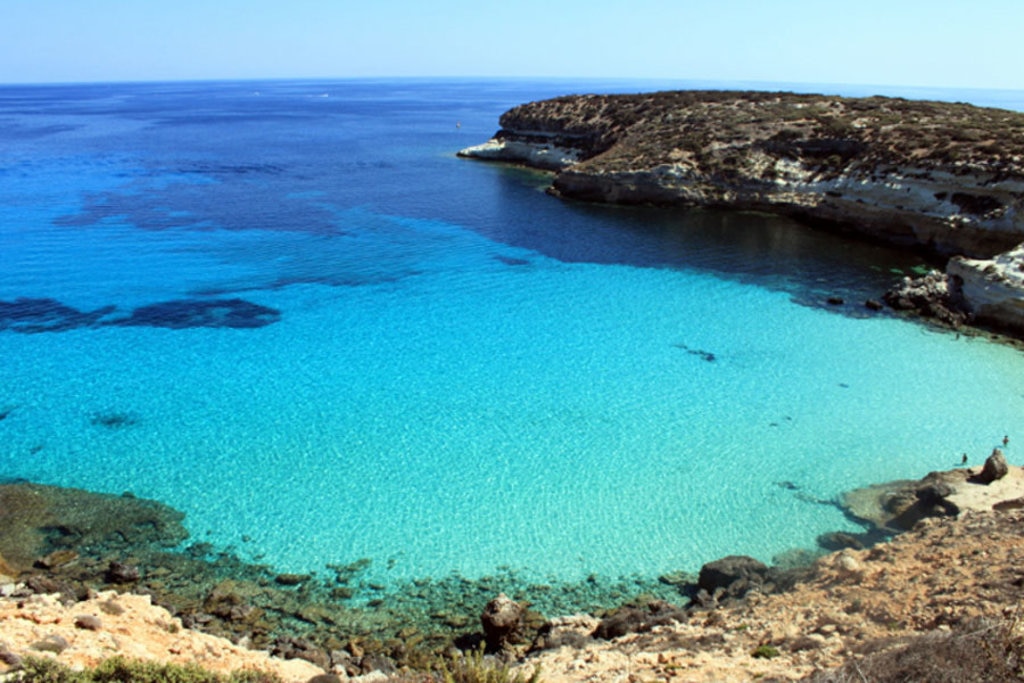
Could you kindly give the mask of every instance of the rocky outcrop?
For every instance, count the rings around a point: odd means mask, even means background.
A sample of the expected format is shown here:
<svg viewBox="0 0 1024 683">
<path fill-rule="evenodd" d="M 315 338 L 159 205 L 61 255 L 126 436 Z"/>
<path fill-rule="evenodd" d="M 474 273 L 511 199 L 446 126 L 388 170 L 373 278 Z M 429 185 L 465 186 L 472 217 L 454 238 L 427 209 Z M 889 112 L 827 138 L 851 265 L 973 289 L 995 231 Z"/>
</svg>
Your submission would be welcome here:
<svg viewBox="0 0 1024 683">
<path fill-rule="evenodd" d="M 0 649 L 7 653 L 0 657 L 0 673 L 4 673 L 26 657 L 49 656 L 73 668 L 91 667 L 117 654 L 126 658 L 182 664 L 197 664 L 207 670 L 223 673 L 245 670 L 274 674 L 289 682 L 304 682 L 319 674 L 324 674 L 323 669 L 300 659 L 284 660 L 234 644 L 227 640 L 185 628 L 181 621 L 162 607 L 153 605 L 150 597 L 103 591 L 83 601 L 66 605 L 59 595 L 37 595 L 0 598 Z"/>
<path fill-rule="evenodd" d="M 946 266 L 948 275 L 958 280 L 964 304 L 965 310 L 978 321 L 1019 336 L 1024 335 L 1024 243 L 1007 252 L 990 259 L 971 259 L 960 257 L 953 257 Z"/>
<path fill-rule="evenodd" d="M 684 205 L 781 213 L 839 230 L 951 258 L 946 272 L 903 283 L 887 297 L 894 308 L 912 311 L 954 327 L 975 322 L 1024 337 L 1024 113 L 968 105 L 877 97 L 861 98 L 757 92 L 681 91 L 634 95 L 584 95 L 563 97 L 516 106 L 500 117 L 501 128 L 491 141 L 458 152 L 465 157 L 512 162 L 556 172 L 549 191 L 555 195 L 588 201 L 627 204 Z"/>
<path fill-rule="evenodd" d="M 1002 478 L 1006 477 L 1009 472 L 1009 467 L 1004 455 L 1000 449 L 996 448 L 986 460 L 980 473 L 973 478 L 978 483 L 987 485 Z"/>
<path fill-rule="evenodd" d="M 959 513 L 959 508 L 949 501 L 949 497 L 968 479 L 967 469 L 948 472 L 934 472 L 919 481 L 895 481 L 854 490 L 843 494 L 840 504 L 849 516 L 876 528 L 890 533 L 910 530 L 921 520 L 928 517 L 951 516 Z"/>
<path fill-rule="evenodd" d="M 558 171 L 551 190 L 562 196 L 600 202 L 681 205 L 763 210 L 805 218 L 896 244 L 923 248 L 938 254 L 989 257 L 1024 241 L 1024 114 L 967 105 L 885 98 L 855 98 L 758 92 L 681 91 L 641 95 L 571 96 L 522 105 L 501 116 L 501 130 L 490 143 L 461 151 L 461 156 L 506 160 Z"/>
<path fill-rule="evenodd" d="M 966 512 L 957 517 L 929 519 L 887 543 L 863 550 L 844 550 L 817 560 L 809 577 L 786 593 L 750 595 L 745 602 L 721 606 L 712 611 L 692 610 L 654 628 L 631 630 L 611 640 L 594 639 L 536 652 L 520 665 L 519 672 L 526 677 L 539 665 L 545 681 L 556 683 L 626 680 L 737 681 L 765 680 L 793 681 L 848 663 L 855 675 L 815 678 L 819 681 L 902 680 L 1015 680 L 1017 669 L 997 667 L 999 656 L 1024 654 L 1016 635 L 1023 635 L 1018 618 L 1024 544 L 1019 543 L 1024 512 L 990 513 Z M 978 619 L 993 620 L 984 632 L 996 636 L 1009 626 L 1014 639 L 1001 639 L 987 653 L 976 644 L 976 652 L 952 662 L 940 657 L 950 642 L 940 639 L 928 658 L 944 664 L 939 676 L 908 667 L 902 676 L 856 676 L 869 653 L 897 653 L 916 637 L 962 638 L 964 634 L 978 633 Z M 1005 480 L 976 488 L 986 490 Z M 1002 649 L 1012 640 L 1015 650 Z M 997 677 L 1006 670 L 1014 675 Z"/>
<path fill-rule="evenodd" d="M 524 135 L 520 134 L 512 135 L 500 132 L 495 137 L 484 143 L 459 151 L 460 156 L 489 160 L 513 162 L 544 170 L 560 170 L 582 159 L 582 151 L 573 146 L 573 140 L 561 135 L 536 133 Z"/>
<path fill-rule="evenodd" d="M 750 590 L 758 587 L 763 584 L 768 570 L 767 566 L 754 558 L 746 556 L 729 556 L 704 564 L 700 571 L 698 579 L 698 587 L 711 595 L 720 590 L 734 596 L 741 596 Z"/>
<path fill-rule="evenodd" d="M 641 633 L 650 631 L 655 627 L 667 625 L 685 620 L 687 615 L 685 610 L 663 601 L 655 600 L 642 607 L 629 605 L 614 610 L 602 619 L 592 634 L 595 639 L 610 640 L 632 633 Z"/>
<path fill-rule="evenodd" d="M 977 324 L 1024 339 L 1024 243 L 1011 250 L 992 259 L 969 259 L 958 256 L 948 260 L 945 273 L 934 270 L 918 278 L 905 277 L 884 295 L 885 302 L 896 310 L 909 311 L 954 328 Z"/>
<path fill-rule="evenodd" d="M 515 643 L 521 638 L 524 625 L 525 610 L 523 606 L 511 599 L 502 593 L 487 604 L 481 616 L 481 624 L 488 650 L 492 652 L 498 652 Z"/>
<path fill-rule="evenodd" d="M 894 309 L 902 311 L 909 311 L 956 328 L 971 322 L 973 318 L 962 292 L 962 282 L 960 278 L 937 270 L 933 270 L 925 275 L 917 278 L 905 277 L 884 295 L 885 302 Z"/>
</svg>

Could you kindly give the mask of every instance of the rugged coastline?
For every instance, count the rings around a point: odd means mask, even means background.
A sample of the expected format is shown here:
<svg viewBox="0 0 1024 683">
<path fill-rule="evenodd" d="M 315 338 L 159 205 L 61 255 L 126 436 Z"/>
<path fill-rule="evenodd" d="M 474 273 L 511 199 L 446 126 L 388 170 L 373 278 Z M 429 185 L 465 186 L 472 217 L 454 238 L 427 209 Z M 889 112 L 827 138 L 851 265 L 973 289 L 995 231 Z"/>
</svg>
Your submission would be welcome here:
<svg viewBox="0 0 1024 683">
<path fill-rule="evenodd" d="M 964 292 L 957 304 L 965 322 L 991 326 L 1017 336 L 1024 335 L 1020 245 L 1024 240 L 1024 113 L 968 105 L 878 97 L 862 98 L 763 92 L 683 91 L 633 95 L 577 95 L 519 105 L 500 116 L 500 129 L 490 141 L 458 152 L 463 157 L 515 163 L 555 172 L 549 192 L 562 197 L 593 202 L 703 207 L 774 212 L 836 230 L 950 259 L 948 278 Z"/>
<path fill-rule="evenodd" d="M 802 554 L 803 564 L 768 567 L 752 558 L 728 557 L 707 563 L 699 576 L 667 575 L 657 580 L 594 588 L 606 609 L 559 617 L 556 586 L 509 587 L 510 577 L 421 579 L 395 593 L 361 578 L 362 562 L 330 567 L 326 575 L 277 573 L 270 567 L 244 563 L 229 551 L 189 541 L 180 513 L 153 501 L 20 483 L 0 485 L 0 673 L 14 671 L 25 656 L 52 656 L 75 665 L 89 665 L 110 654 L 197 661 L 213 668 L 254 667 L 293 680 L 437 680 L 424 671 L 482 646 L 528 675 L 539 665 L 546 681 L 623 680 L 843 680 L 835 667 L 886 667 L 884 658 L 917 646 L 951 652 L 970 662 L 956 643 L 967 643 L 1000 681 L 1010 665 L 999 648 L 1020 646 L 1020 625 L 1014 612 L 1022 591 L 1020 526 L 1024 521 L 1024 470 L 1001 463 L 994 452 L 984 468 L 960 469 L 852 492 L 839 505 L 864 524 L 864 534 L 833 533 L 820 538 L 821 552 Z M 949 271 L 932 279 L 956 325 L 978 321 L 1013 329 L 1006 321 L 1020 303 L 1014 292 L 1020 256 L 981 258 L 994 246 L 973 227 L 957 237 L 989 245 L 970 258 L 951 258 Z M 581 150 L 608 142 L 579 131 L 541 134 L 495 147 L 534 157 L 530 165 L 555 169 L 589 162 Z M 962 225 L 999 209 L 961 197 L 952 204 L 990 209 L 981 213 L 961 207 Z M 918 245 L 944 254 L 953 237 L 942 240 Z M 781 211 L 818 220 L 830 219 L 787 207 Z M 914 240 L 934 233 L 908 226 Z M 946 668 L 961 664 L 932 657 Z M 621 606 L 608 609 L 616 593 Z"/>
<path fill-rule="evenodd" d="M 999 557 L 1019 551 L 1019 508 L 1024 507 L 1024 469 L 1008 466 L 1001 454 L 984 468 L 935 473 L 918 482 L 896 482 L 850 493 L 841 504 L 865 525 L 865 534 L 827 534 L 820 543 L 834 552 L 800 567 L 767 567 L 752 558 L 731 557 L 708 563 L 697 577 L 680 575 L 675 600 L 635 593 L 620 607 L 567 618 L 528 609 L 529 595 L 491 600 L 507 586 L 483 581 L 463 608 L 444 615 L 448 627 L 432 633 L 386 603 L 347 607 L 341 599 L 358 568 L 324 583 L 311 576 L 277 575 L 265 567 L 247 566 L 227 554 L 209 555 L 206 549 L 173 550 L 182 540 L 181 515 L 156 502 L 20 483 L 0 486 L 3 522 L 0 600 L 0 669 L 12 669 L 25 656 L 55 656 L 75 665 L 88 665 L 113 654 L 202 663 L 225 671 L 231 665 L 256 667 L 292 680 L 308 680 L 316 671 L 330 671 L 341 680 L 366 676 L 413 680 L 459 648 L 469 652 L 483 645 L 520 665 L 525 676 L 539 663 L 546 681 L 628 680 L 627 671 L 700 673 L 715 680 L 747 680 L 756 674 L 792 681 L 841 663 L 871 642 L 879 651 L 898 644 L 892 632 L 905 636 L 928 632 L 947 633 L 974 618 L 996 617 L 1020 595 L 1020 583 L 1000 583 L 993 599 L 979 600 L 965 572 L 1017 574 Z M 891 605 L 886 594 L 917 589 L 912 616 Z M 928 563 L 934 586 L 928 590 L 910 577 L 922 561 Z M 763 645 L 781 654 L 763 659 L 750 654 Z M 940 577 L 955 574 L 955 600 Z M 984 567 L 970 565 L 979 551 L 987 558 Z M 990 547 L 993 538 L 1005 538 L 999 548 Z M 135 615 L 140 623 L 133 626 L 124 614 Z M 60 511 L 52 502 L 72 503 Z M 931 560 L 920 559 L 926 547 Z"/>
</svg>

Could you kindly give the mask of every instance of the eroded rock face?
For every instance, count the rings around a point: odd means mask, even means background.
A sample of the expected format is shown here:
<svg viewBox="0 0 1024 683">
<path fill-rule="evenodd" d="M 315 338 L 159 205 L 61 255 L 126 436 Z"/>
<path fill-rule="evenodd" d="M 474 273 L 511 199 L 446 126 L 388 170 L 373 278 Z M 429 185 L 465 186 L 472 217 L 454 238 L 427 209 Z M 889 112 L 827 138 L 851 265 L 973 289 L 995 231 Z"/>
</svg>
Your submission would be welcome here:
<svg viewBox="0 0 1024 683">
<path fill-rule="evenodd" d="M 958 278 L 966 310 L 979 321 L 1018 335 L 1024 334 L 1024 244 L 1019 244 L 1014 248 L 991 259 L 971 259 L 959 257 L 952 258 L 947 265 L 947 273 L 952 277 Z"/>
<path fill-rule="evenodd" d="M 899 245 L 919 247 L 938 254 L 989 257 L 1024 241 L 1024 118 L 1024 114 L 965 105 L 884 98 L 845 98 L 785 93 L 680 91 L 638 95 L 564 97 L 518 106 L 501 117 L 502 129 L 490 143 L 462 151 L 463 156 L 506 160 L 558 171 L 551 188 L 558 195 L 591 201 L 630 204 L 690 205 L 771 211 L 823 222 Z"/>
</svg>

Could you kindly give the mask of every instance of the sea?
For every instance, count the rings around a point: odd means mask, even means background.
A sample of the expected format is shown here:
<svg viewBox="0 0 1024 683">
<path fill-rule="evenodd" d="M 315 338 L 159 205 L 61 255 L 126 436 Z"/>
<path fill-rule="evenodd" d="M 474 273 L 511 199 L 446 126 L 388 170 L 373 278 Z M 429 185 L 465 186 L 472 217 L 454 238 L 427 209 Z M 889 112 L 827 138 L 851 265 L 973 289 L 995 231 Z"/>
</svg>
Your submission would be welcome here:
<svg viewBox="0 0 1024 683">
<path fill-rule="evenodd" d="M 821 533 L 863 530 L 837 505 L 845 490 L 955 467 L 965 453 L 977 465 L 1008 435 L 1007 457 L 1019 464 L 1024 440 L 1024 354 L 987 336 L 958 335 L 863 305 L 900 279 L 935 266 L 920 257 L 763 214 L 582 204 L 545 195 L 549 174 L 455 157 L 459 149 L 485 141 L 497 130 L 499 114 L 519 103 L 568 93 L 645 91 L 672 88 L 748 88 L 938 99 L 1024 110 L 1024 91 L 949 90 L 866 86 L 633 81 L 369 80 L 0 85 L 0 477 L 154 499 L 183 511 L 191 538 L 285 572 L 322 572 L 330 565 L 360 563 L 379 590 L 437 577 L 505 576 L 553 585 L 692 572 L 722 555 L 749 555 L 766 562 L 816 550 Z"/>
</svg>

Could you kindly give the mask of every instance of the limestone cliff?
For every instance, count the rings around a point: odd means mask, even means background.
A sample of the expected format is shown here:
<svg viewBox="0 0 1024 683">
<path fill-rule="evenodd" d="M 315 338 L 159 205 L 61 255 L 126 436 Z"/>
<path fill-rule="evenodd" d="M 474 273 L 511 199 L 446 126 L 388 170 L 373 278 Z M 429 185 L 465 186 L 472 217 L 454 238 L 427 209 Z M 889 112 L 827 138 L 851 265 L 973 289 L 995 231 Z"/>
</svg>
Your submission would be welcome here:
<svg viewBox="0 0 1024 683">
<path fill-rule="evenodd" d="M 956 278 L 969 313 L 979 322 L 988 324 L 1024 338 L 1024 244 L 991 259 L 969 259 L 954 256 L 947 265 L 947 275 Z"/>
<path fill-rule="evenodd" d="M 587 95 L 563 97 L 517 106 L 500 117 L 501 129 L 490 142 L 460 151 L 461 156 L 510 161 L 556 171 L 551 190 L 561 196 L 599 202 L 686 205 L 771 211 L 808 219 L 900 245 L 923 248 L 937 254 L 988 258 L 1024 241 L 1024 113 L 965 105 L 878 97 L 860 98 L 756 92 L 683 91 L 633 95 Z"/>
</svg>

